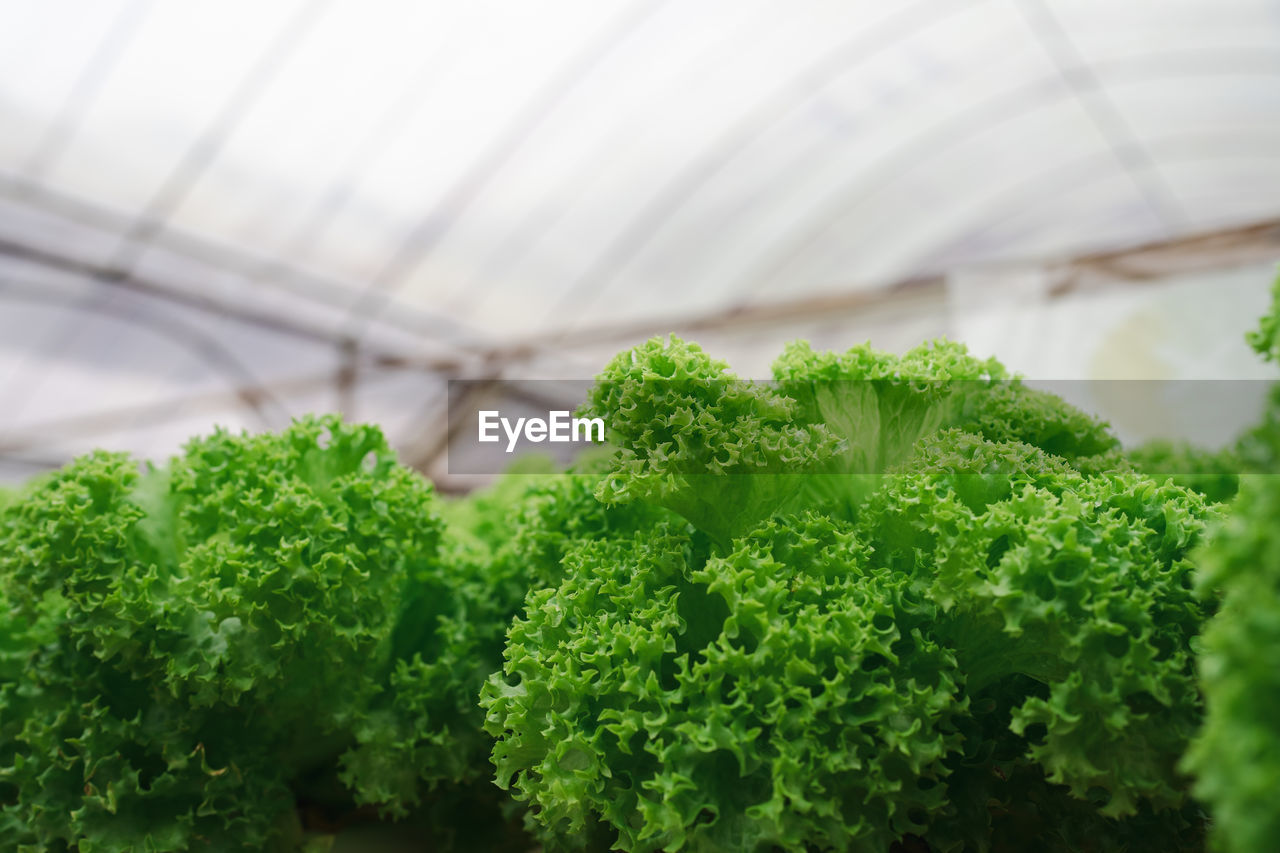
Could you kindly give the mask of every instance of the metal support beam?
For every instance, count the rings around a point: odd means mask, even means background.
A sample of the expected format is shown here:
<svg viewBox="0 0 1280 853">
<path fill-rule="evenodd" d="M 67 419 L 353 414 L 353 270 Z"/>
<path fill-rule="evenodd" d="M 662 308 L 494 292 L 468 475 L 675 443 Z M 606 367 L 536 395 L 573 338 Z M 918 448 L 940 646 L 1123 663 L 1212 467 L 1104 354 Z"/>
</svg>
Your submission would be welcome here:
<svg viewBox="0 0 1280 853">
<path fill-rule="evenodd" d="M 748 303 L 702 313 L 659 317 L 580 330 L 554 331 L 524 339 L 494 353 L 493 360 L 505 362 L 525 360 L 551 347 L 568 348 L 637 339 L 669 332 L 683 333 L 780 324 L 803 320 L 820 320 L 888 305 L 945 288 L 945 274 L 906 279 L 883 286 L 863 286 L 815 296 Z M 984 266 L 1000 268 L 1033 266 L 1048 270 L 1059 283 L 1050 291 L 1053 298 L 1080 290 L 1159 279 L 1178 274 L 1215 269 L 1280 258 L 1280 218 L 1125 248 L 1067 258 L 1010 260 Z"/>
<path fill-rule="evenodd" d="M 233 304 L 206 293 L 200 293 L 139 276 L 122 268 L 91 263 L 5 237 L 0 237 L 0 255 L 48 269 L 71 274 L 117 288 L 235 322 L 260 328 L 273 333 L 333 347 L 340 350 L 347 346 L 349 338 L 338 333 L 294 318 L 240 303 Z M 361 347 L 361 355 L 376 363 L 409 363 L 417 356 L 382 349 L 374 345 Z"/>
</svg>

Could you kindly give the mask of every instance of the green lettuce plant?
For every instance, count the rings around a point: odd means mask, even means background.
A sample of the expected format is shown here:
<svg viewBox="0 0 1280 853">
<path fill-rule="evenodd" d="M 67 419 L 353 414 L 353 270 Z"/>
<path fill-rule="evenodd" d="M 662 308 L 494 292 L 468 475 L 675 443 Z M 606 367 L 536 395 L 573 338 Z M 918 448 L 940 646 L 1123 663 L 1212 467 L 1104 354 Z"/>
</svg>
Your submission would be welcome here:
<svg viewBox="0 0 1280 853">
<path fill-rule="evenodd" d="M 402 637 L 421 588 L 449 588 L 438 552 L 441 525 L 430 485 L 397 463 L 377 428 L 306 418 L 280 433 L 254 436 L 219 433 L 193 441 L 164 468 L 143 468 L 122 454 L 96 452 L 43 479 L 0 515 L 0 571 L 5 599 L 0 666 L 0 786 L 7 837 L 20 849 L 99 851 L 294 847 L 301 838 L 298 807 L 320 807 L 350 797 L 335 780 L 341 763 L 359 798 L 381 800 L 397 792 L 357 772 L 378 738 L 369 720 L 394 698 L 401 671 L 436 666 L 452 643 L 430 620 L 416 626 L 412 642 Z M 434 718 L 422 720 L 418 735 L 436 751 L 421 763 L 443 778 L 452 775 L 458 732 Z"/>
<path fill-rule="evenodd" d="M 1201 496 L 1172 484 L 1161 485 L 1132 470 L 1104 425 L 952 344 L 928 345 L 898 358 L 863 347 L 838 355 L 793 345 L 778 359 L 774 384 L 746 383 L 696 346 L 660 338 L 617 356 L 600 377 L 584 411 L 605 419 L 617 451 L 594 491 L 607 507 L 660 507 L 675 516 L 643 523 L 634 533 L 595 538 L 590 524 L 558 542 L 559 578 L 530 593 L 508 636 L 504 669 L 481 692 L 499 785 L 511 789 L 549 849 L 692 850 L 885 850 L 895 842 L 927 844 L 931 850 L 1125 849 L 1137 839 L 1158 840 L 1166 850 L 1196 849 L 1203 822 L 1176 764 L 1201 714 L 1190 647 L 1206 611 L 1192 593 L 1188 556 L 1214 512 Z"/>
<path fill-rule="evenodd" d="M 1269 849 L 1280 835 L 1280 813 L 1275 806 L 1275 792 L 1280 782 L 1280 716 L 1274 712 L 1280 699 L 1280 673 L 1275 666 L 1280 649 L 1280 485 L 1275 466 L 1280 457 L 1274 449 L 1280 446 L 1279 406 L 1271 405 L 1263 423 L 1248 433 L 1241 445 L 1257 471 L 1240 477 L 1240 491 L 1226 517 L 1201 552 L 1204 569 L 1197 582 L 1206 602 L 1220 602 L 1217 612 L 1204 628 L 1199 668 L 1208 711 L 1203 730 L 1186 758 L 1186 767 L 1197 775 L 1196 793 L 1209 804 L 1214 818 L 1213 847 L 1231 853 Z M 1266 360 L 1280 360 L 1280 281 L 1276 279 L 1271 310 L 1247 340 Z"/>
</svg>

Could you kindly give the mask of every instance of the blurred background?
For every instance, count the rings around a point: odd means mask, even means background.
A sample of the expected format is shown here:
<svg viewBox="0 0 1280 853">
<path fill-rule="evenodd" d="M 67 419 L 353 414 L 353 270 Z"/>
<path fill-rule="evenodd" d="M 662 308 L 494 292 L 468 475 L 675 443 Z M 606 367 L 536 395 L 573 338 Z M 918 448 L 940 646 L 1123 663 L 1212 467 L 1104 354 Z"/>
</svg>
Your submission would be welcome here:
<svg viewBox="0 0 1280 853">
<path fill-rule="evenodd" d="M 1240 379 L 1269 376 L 1240 338 L 1264 309 L 1280 246 L 1280 0 L 1043 0 L 547 2 L 0 0 L 0 482 L 24 479 L 99 445 L 159 460 L 215 424 L 255 430 L 281 426 L 301 412 L 334 410 L 382 425 L 406 461 L 447 483 L 448 378 L 588 379 L 617 350 L 668 331 L 696 340 L 747 376 L 761 376 L 787 339 L 840 349 L 866 340 L 893 351 L 945 334 L 1036 379 Z M 1139 439 L 1167 418 L 1148 400 L 1149 419 L 1121 425 Z"/>
</svg>

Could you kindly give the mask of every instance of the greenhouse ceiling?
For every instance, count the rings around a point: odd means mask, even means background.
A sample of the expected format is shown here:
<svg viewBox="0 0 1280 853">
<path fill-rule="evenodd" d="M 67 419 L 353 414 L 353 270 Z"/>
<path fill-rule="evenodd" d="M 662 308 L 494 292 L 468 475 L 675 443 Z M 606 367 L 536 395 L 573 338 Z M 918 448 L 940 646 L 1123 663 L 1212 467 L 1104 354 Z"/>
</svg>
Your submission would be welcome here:
<svg viewBox="0 0 1280 853">
<path fill-rule="evenodd" d="M 1012 0 L 466 3 L 56 1 L 0 5 L 0 346 L 1 474 L 21 476 L 99 444 L 155 454 L 213 422 L 258 428 L 302 411 L 336 409 L 382 422 L 413 462 L 429 461 L 444 377 L 513 371 L 558 378 L 590 376 L 605 351 L 694 317 L 776 319 L 790 333 L 822 335 L 825 305 L 964 270 L 1049 262 L 1218 234 L 1274 223 L 1280 216 L 1280 9 L 1277 0 Z"/>
</svg>

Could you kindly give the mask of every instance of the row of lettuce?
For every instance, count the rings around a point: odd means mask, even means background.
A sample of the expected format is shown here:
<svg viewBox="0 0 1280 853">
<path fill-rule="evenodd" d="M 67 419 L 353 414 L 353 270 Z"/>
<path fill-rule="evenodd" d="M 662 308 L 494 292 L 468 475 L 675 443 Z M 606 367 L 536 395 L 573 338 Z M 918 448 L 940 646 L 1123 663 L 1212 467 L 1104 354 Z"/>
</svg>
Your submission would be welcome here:
<svg viewBox="0 0 1280 853">
<path fill-rule="evenodd" d="M 398 463 L 377 428 L 309 417 L 276 434 L 203 436 L 161 468 L 98 451 L 0 501 L 0 834 L 21 851 L 319 850 L 363 822 L 398 822 L 428 849 L 691 851 L 1161 851 L 1266 849 L 1280 833 L 1280 723 L 1280 524 L 1280 485 L 1273 476 L 1238 476 L 1278 445 L 1275 422 L 1214 457 L 1165 446 L 1125 455 L 1104 425 L 949 342 L 930 344 L 898 357 L 863 347 L 832 354 L 793 344 L 775 362 L 773 384 L 743 382 L 698 347 L 671 337 L 621 353 L 604 371 L 583 409 L 605 419 L 615 449 L 560 473 L 517 472 L 466 500 L 441 501 L 428 482 Z M 1250 340 L 1265 357 L 1280 359 L 1276 312 Z M 1179 453 L 1184 479 L 1145 475 Z"/>
</svg>

